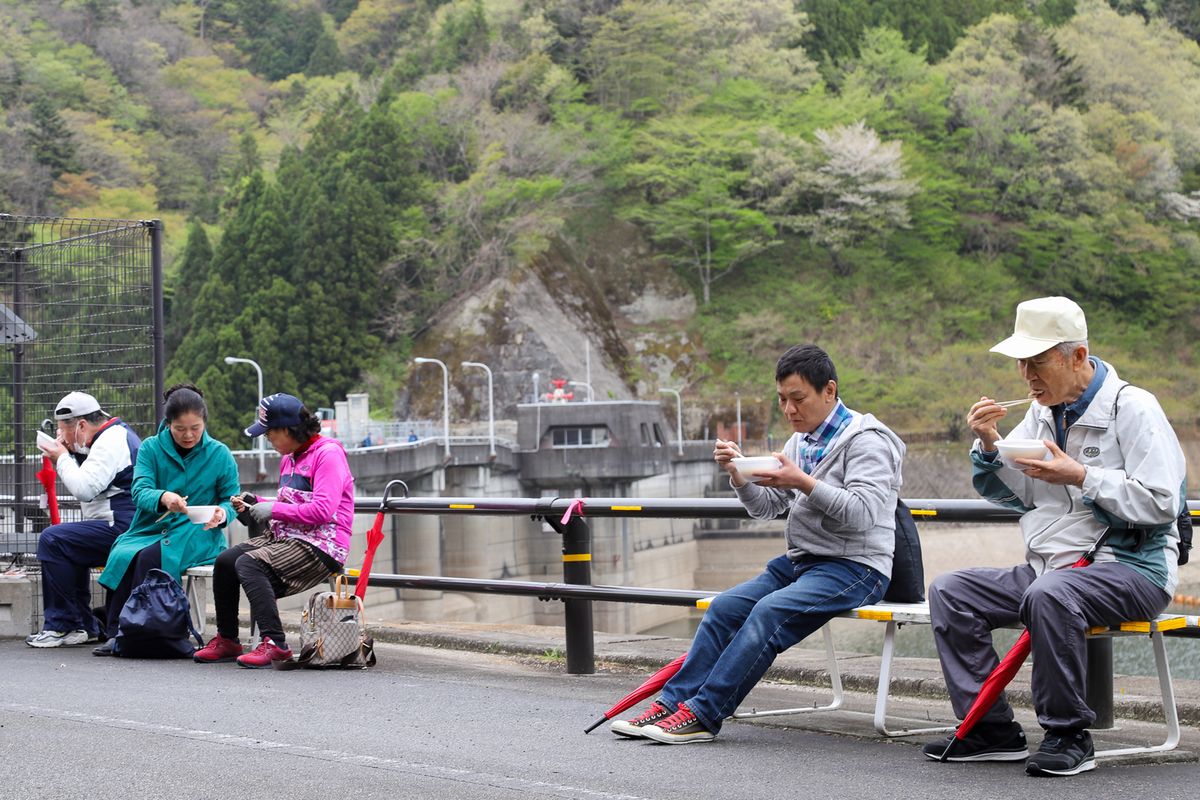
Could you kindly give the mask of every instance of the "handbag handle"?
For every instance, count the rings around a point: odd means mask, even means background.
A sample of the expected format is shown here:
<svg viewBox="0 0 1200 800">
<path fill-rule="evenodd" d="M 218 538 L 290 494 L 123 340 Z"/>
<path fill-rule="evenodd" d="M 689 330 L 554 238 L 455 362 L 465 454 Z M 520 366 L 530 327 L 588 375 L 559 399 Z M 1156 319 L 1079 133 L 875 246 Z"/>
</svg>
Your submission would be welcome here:
<svg viewBox="0 0 1200 800">
<path fill-rule="evenodd" d="M 328 598 L 326 605 L 332 608 L 356 608 L 355 602 L 357 595 L 350 593 L 348 579 L 344 574 L 340 573 L 334 577 L 334 591 L 332 596 Z"/>
</svg>

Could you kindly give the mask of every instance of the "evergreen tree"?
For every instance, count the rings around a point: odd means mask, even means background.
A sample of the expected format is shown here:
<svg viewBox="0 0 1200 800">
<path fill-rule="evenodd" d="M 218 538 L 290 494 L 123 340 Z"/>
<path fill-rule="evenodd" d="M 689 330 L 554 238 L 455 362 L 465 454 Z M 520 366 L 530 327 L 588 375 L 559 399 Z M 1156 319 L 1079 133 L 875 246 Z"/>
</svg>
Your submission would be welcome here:
<svg viewBox="0 0 1200 800">
<path fill-rule="evenodd" d="M 316 42 L 304 71 L 305 75 L 312 77 L 334 75 L 346 68 L 335 38 L 326 31 L 322 31 Z"/>
<path fill-rule="evenodd" d="M 64 172 L 73 172 L 77 170 L 76 161 L 77 150 L 72 133 L 50 99 L 43 94 L 30 107 L 33 125 L 26 131 L 35 160 L 49 168 L 55 179 Z"/>
<path fill-rule="evenodd" d="M 433 50 L 432 65 L 434 71 L 449 71 L 460 64 L 472 62 L 486 53 L 489 37 L 489 30 L 483 6 L 482 0 L 469 0 L 463 3 L 454 5 L 447 10 Z"/>
<path fill-rule="evenodd" d="M 213 255 L 213 251 L 204 228 L 199 222 L 194 221 L 189 224 L 187 243 L 177 271 L 177 279 L 171 295 L 169 304 L 165 311 L 165 343 L 168 360 L 173 356 L 183 339 L 193 325 L 193 312 L 198 294 L 206 282 Z"/>
</svg>

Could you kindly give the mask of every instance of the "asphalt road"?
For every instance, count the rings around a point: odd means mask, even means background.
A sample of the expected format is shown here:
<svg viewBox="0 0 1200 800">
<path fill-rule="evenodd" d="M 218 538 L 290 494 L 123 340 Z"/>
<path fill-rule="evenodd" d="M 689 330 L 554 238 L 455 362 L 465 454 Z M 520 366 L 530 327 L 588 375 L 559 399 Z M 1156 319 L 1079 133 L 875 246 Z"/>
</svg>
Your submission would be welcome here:
<svg viewBox="0 0 1200 800">
<path fill-rule="evenodd" d="M 1193 798 L 1200 769 L 1195 763 L 1125 766 L 1104 764 L 1094 772 L 1068 779 L 1034 779 L 1012 764 L 942 765 L 923 759 L 912 742 L 884 742 L 865 734 L 861 737 L 755 723 L 729 723 L 716 743 L 673 746 L 619 739 L 603 728 L 586 737 L 581 732 L 608 704 L 639 682 L 633 675 L 568 676 L 559 663 L 394 645 L 380 646 L 380 666 L 367 672 L 252 671 L 226 665 L 99 659 L 85 649 L 33 651 L 17 640 L 0 642 L 0 775 L 6 800 L 29 798 L 237 798 L 250 795 L 305 800 L 353 798 L 585 798 L 589 800 L 678 800 L 682 798 L 955 798 Z"/>
</svg>

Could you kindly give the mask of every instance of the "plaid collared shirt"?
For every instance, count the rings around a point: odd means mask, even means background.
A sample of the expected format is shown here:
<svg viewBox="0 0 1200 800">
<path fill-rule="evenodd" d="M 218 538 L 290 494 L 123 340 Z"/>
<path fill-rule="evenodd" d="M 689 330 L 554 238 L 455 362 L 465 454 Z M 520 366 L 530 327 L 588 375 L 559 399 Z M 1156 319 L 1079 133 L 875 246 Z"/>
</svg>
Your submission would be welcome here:
<svg viewBox="0 0 1200 800">
<path fill-rule="evenodd" d="M 798 465 L 804 472 L 811 474 L 820 462 L 829 448 L 841 432 L 853 419 L 853 414 L 839 399 L 833 411 L 813 432 L 804 435 L 798 451 Z"/>
</svg>

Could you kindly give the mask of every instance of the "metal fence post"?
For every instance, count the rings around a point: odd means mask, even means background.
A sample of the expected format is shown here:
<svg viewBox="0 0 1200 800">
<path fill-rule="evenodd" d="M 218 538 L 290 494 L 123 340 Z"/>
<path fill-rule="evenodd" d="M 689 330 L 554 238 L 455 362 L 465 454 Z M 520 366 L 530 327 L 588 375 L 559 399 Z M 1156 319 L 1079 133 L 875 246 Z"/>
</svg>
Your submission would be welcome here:
<svg viewBox="0 0 1200 800">
<path fill-rule="evenodd" d="M 572 674 L 593 674 L 595 670 L 592 600 L 566 599 L 564 603 L 567 671 Z M 565 583 L 591 585 L 591 536 L 590 529 L 584 520 L 577 515 L 571 517 L 565 526 L 551 518 L 547 518 L 551 525 L 562 534 L 563 579 Z"/>
<path fill-rule="evenodd" d="M 165 321 L 163 299 L 163 271 L 162 252 L 163 224 L 161 220 L 155 219 L 147 223 L 150 232 L 151 248 L 151 288 L 153 360 L 154 423 L 162 419 L 165 402 L 162 396 L 165 389 L 164 371 L 165 367 Z"/>
<path fill-rule="evenodd" d="M 12 396 L 13 400 L 14 482 L 14 533 L 19 537 L 24 531 L 26 510 L 24 493 L 26 488 L 24 415 L 25 403 L 24 345 L 19 341 L 13 346 L 13 379 Z M 26 312 L 23 307 L 24 291 L 24 279 L 20 250 L 14 250 L 12 254 L 13 281 L 12 312 L 20 320 Z"/>
<path fill-rule="evenodd" d="M 1096 729 L 1111 729 L 1114 725 L 1113 651 L 1111 637 L 1096 637 L 1087 639 L 1087 666 L 1086 701 L 1097 717 L 1091 728 Z"/>
</svg>

